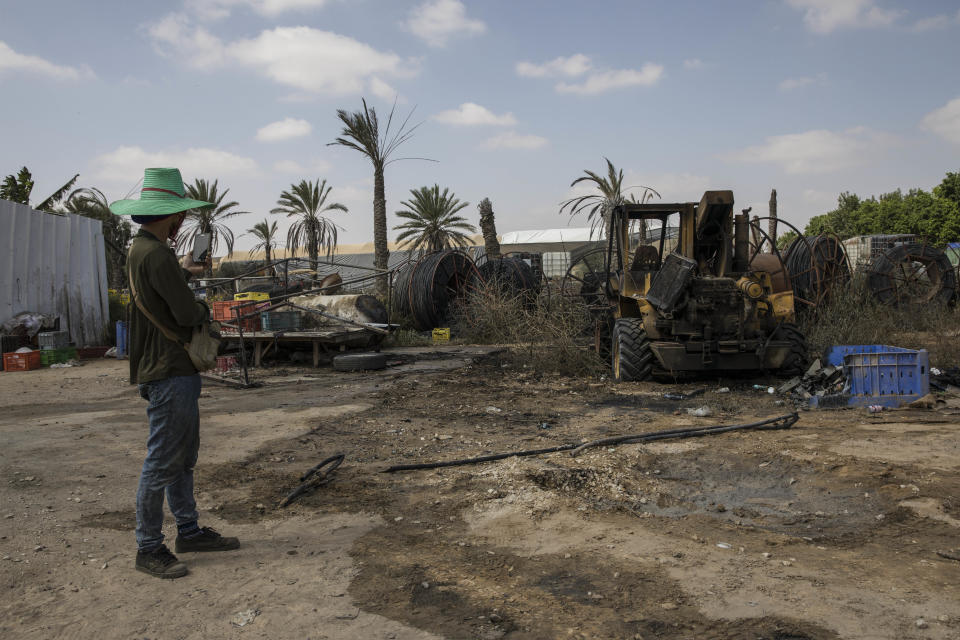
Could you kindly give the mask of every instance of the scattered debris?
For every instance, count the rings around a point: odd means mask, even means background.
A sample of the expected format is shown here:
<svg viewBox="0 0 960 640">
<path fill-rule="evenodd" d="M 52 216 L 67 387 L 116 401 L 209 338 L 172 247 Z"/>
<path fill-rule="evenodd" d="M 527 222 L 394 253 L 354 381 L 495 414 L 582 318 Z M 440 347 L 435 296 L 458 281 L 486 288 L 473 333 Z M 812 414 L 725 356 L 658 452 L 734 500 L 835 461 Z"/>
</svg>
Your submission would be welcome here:
<svg viewBox="0 0 960 640">
<path fill-rule="evenodd" d="M 937 401 L 936 397 L 931 394 L 926 394 L 926 395 L 909 403 L 907 406 L 914 409 L 936 409 Z"/>
<path fill-rule="evenodd" d="M 248 610 L 237 612 L 231 619 L 232 624 L 238 627 L 243 627 L 251 623 L 260 613 L 260 609 L 248 609 Z"/>
<path fill-rule="evenodd" d="M 684 400 L 696 397 L 706 392 L 707 388 L 703 388 L 687 392 L 676 391 L 664 393 L 663 398 L 670 400 Z"/>
<path fill-rule="evenodd" d="M 697 417 L 708 417 L 712 415 L 712 410 L 706 406 L 695 408 L 689 408 L 685 411 L 689 415 Z"/>
</svg>

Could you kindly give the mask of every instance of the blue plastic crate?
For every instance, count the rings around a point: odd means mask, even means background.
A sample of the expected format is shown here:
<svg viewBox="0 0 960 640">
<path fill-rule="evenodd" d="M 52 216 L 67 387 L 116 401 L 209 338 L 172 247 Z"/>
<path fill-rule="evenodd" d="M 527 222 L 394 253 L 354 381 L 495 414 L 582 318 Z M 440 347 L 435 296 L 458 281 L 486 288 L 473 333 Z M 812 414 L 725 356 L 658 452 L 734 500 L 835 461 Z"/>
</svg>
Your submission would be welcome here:
<svg viewBox="0 0 960 640">
<path fill-rule="evenodd" d="M 851 345 L 832 347 L 826 357 L 828 365 L 842 365 L 849 388 L 848 406 L 879 405 L 889 407 L 896 407 L 917 399 L 929 393 L 929 359 L 927 350 L 913 350 L 885 345 Z"/>
<path fill-rule="evenodd" d="M 271 311 L 261 313 L 262 327 L 264 331 L 273 332 L 298 331 L 301 329 L 301 314 L 297 311 Z"/>
</svg>

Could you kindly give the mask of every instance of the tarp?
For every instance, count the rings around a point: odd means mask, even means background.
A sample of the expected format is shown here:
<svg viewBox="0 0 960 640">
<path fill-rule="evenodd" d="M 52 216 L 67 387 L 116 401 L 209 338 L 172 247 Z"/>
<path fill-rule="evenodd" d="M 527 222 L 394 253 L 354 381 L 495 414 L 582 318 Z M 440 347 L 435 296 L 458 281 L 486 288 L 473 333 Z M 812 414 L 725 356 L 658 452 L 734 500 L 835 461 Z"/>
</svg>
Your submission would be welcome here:
<svg viewBox="0 0 960 640">
<path fill-rule="evenodd" d="M 26 206 L 0 199 L 0 324 L 25 310 L 61 318 L 61 330 L 69 331 L 71 340 L 78 346 L 92 346 L 105 344 L 109 319 L 106 265 L 101 221 L 73 214 L 56 215 L 33 210 Z"/>
</svg>

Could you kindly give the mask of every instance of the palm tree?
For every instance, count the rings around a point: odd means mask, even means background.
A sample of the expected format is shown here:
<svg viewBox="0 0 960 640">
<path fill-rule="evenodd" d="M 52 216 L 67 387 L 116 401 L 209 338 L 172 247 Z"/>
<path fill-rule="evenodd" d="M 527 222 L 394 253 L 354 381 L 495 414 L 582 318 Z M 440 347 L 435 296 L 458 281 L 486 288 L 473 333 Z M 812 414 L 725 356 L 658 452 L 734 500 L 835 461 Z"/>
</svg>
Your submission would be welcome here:
<svg viewBox="0 0 960 640">
<path fill-rule="evenodd" d="M 223 202 L 230 189 L 225 189 L 221 194 L 218 189 L 218 179 L 212 182 L 202 179 L 196 179 L 193 184 L 187 185 L 185 189 L 187 197 L 197 200 L 213 203 L 213 207 L 188 210 L 187 225 L 184 231 L 184 240 L 191 246 L 197 234 L 206 233 L 211 235 L 211 254 L 215 253 L 222 239 L 226 246 L 228 256 L 232 254 L 235 237 L 233 231 L 224 223 L 225 219 L 250 212 L 235 210 L 240 204 L 235 201 Z M 212 267 L 207 267 L 207 277 L 212 276 Z"/>
<path fill-rule="evenodd" d="M 79 188 L 70 193 L 65 202 L 64 209 L 68 212 L 99 220 L 102 224 L 108 273 L 108 281 L 111 288 L 120 289 L 126 287 L 126 275 L 125 270 L 127 249 L 132 237 L 132 226 L 126 218 L 114 215 L 110 212 L 108 200 L 102 192 L 95 188 Z"/>
<path fill-rule="evenodd" d="M 263 221 L 255 224 L 252 228 L 247 230 L 247 233 L 254 236 L 259 242 L 251 249 L 251 254 L 255 253 L 259 251 L 264 250 L 265 264 L 269 265 L 272 260 L 272 250 L 277 245 L 276 236 L 278 229 L 278 224 L 275 220 L 271 222 L 265 219 Z"/>
<path fill-rule="evenodd" d="M 5 177 L 3 182 L 0 186 L 0 198 L 14 202 L 30 206 L 36 210 L 51 213 L 61 213 L 56 209 L 64 197 L 77 181 L 79 174 L 75 174 L 70 180 L 45 199 L 35 206 L 30 205 L 30 198 L 34 184 L 31 173 L 27 167 L 22 167 L 17 175 L 10 174 Z"/>
<path fill-rule="evenodd" d="M 347 207 L 339 203 L 325 204 L 332 188 L 327 185 L 326 181 L 318 179 L 314 182 L 303 180 L 298 184 L 291 184 L 291 190 L 282 192 L 275 208 L 270 211 L 274 214 L 285 214 L 299 219 L 289 228 L 287 236 L 287 246 L 292 257 L 300 245 L 306 245 L 312 269 L 316 273 L 320 248 L 325 249 L 326 255 L 330 255 L 337 243 L 338 226 L 331 220 L 319 214 L 328 211 L 348 211 Z"/>
<path fill-rule="evenodd" d="M 413 108 L 397 129 L 391 136 L 391 130 L 396 108 L 396 101 L 391 109 L 386 125 L 381 133 L 375 108 L 368 106 L 363 98 L 363 110 L 350 113 L 342 109 L 337 109 L 337 115 L 344 126 L 340 136 L 327 146 L 336 145 L 344 146 L 359 152 L 369 158 L 374 167 L 374 197 L 373 202 L 375 267 L 384 271 L 388 268 L 389 253 L 387 241 L 386 204 L 384 178 L 384 167 L 397 160 L 426 158 L 391 158 L 396 149 L 410 138 L 421 123 L 408 127 L 409 120 L 413 113 Z M 378 290 L 382 297 L 386 295 L 387 279 L 385 275 L 377 279 Z"/>
<path fill-rule="evenodd" d="M 574 180 L 569 186 L 573 187 L 582 182 L 589 182 L 594 184 L 599 192 L 571 198 L 562 203 L 560 211 L 568 210 L 571 216 L 586 212 L 588 219 L 591 223 L 591 234 L 598 235 L 598 228 L 606 232 L 610 223 L 610 217 L 615 207 L 629 202 L 641 203 L 649 201 L 655 194 L 659 199 L 660 195 L 654 188 L 639 185 L 643 190 L 639 201 L 633 195 L 628 196 L 624 194 L 623 182 L 624 178 L 622 169 L 618 171 L 608 159 L 604 158 L 607 164 L 608 174 L 604 177 L 588 170 L 584 170 L 585 175 Z"/>
<path fill-rule="evenodd" d="M 484 198 L 478 205 L 480 225 L 484 239 L 485 247 L 485 254 L 490 261 L 501 257 L 499 241 L 498 242 L 497 235 L 493 207 L 489 198 Z"/>
<path fill-rule="evenodd" d="M 476 228 L 456 213 L 468 206 L 469 202 L 462 202 L 445 188 L 441 194 L 438 184 L 431 188 L 426 186 L 411 191 L 412 199 L 401 203 L 408 209 L 395 212 L 397 216 L 408 221 L 393 228 L 402 232 L 397 239 L 400 246 L 423 251 L 437 251 L 448 248 L 467 246 L 471 240 L 464 232 L 476 233 Z"/>
</svg>

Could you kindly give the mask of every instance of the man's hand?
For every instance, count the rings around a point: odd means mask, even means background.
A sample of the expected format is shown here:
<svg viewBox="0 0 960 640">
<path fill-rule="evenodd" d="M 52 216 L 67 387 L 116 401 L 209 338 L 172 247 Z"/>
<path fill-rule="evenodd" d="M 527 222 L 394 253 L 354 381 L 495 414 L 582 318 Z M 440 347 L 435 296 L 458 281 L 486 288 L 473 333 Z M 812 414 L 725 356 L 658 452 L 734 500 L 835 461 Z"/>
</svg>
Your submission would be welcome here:
<svg viewBox="0 0 960 640">
<path fill-rule="evenodd" d="M 181 266 L 195 276 L 201 276 L 208 267 L 212 268 L 212 253 L 208 253 L 206 263 L 196 263 L 193 259 L 192 252 L 189 252 L 180 259 Z"/>
</svg>

